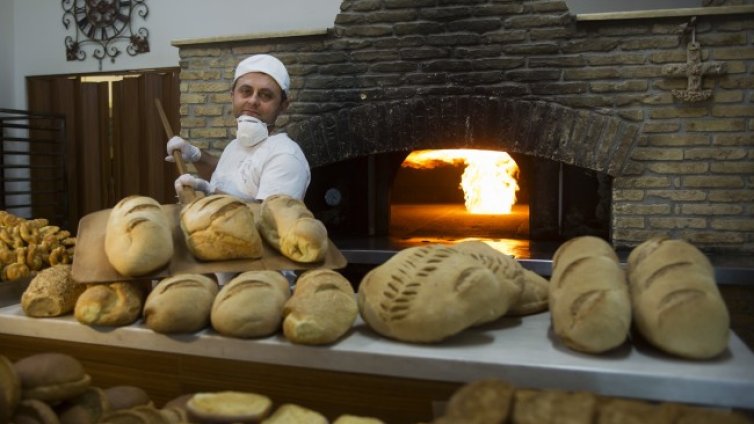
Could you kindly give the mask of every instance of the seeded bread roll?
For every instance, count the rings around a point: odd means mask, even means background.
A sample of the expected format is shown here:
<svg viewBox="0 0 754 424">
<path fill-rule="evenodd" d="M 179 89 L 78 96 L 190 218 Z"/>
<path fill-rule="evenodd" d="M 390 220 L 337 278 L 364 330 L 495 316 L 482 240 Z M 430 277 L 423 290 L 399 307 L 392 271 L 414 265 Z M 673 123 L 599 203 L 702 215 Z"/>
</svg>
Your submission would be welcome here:
<svg viewBox="0 0 754 424">
<path fill-rule="evenodd" d="M 21 397 L 21 383 L 12 362 L 7 358 L 0 354 L 0 423 L 7 423 L 19 402 Z"/>
<path fill-rule="evenodd" d="M 90 386 L 91 378 L 85 371 L 81 363 L 70 355 L 54 352 L 31 355 L 23 358 L 14 363 L 14 369 L 20 380 L 23 399 L 35 399 L 50 403 L 54 403 L 80 395 Z"/>
<path fill-rule="evenodd" d="M 190 417 L 199 422 L 206 423 L 251 423 L 258 422 L 268 416 L 272 408 L 272 400 L 265 396 L 253 393 L 234 391 L 225 391 L 210 393 L 195 393 L 186 404 Z"/>
<path fill-rule="evenodd" d="M 142 276 L 157 271 L 168 263 L 173 255 L 173 243 L 172 234 L 168 218 L 157 201 L 149 197 L 143 196 L 128 196 L 117 203 L 111 211 L 106 225 L 105 244 L 105 253 L 110 263 L 116 271 L 122 275 L 130 277 Z"/>
<path fill-rule="evenodd" d="M 554 255 L 561 259 L 554 266 L 550 284 L 549 305 L 554 333 L 568 348 L 587 353 L 601 353 L 617 347 L 626 340 L 631 322 L 631 308 L 626 278 L 614 252 L 610 254 L 611 247 L 604 241 L 599 242 L 593 237 L 589 237 L 585 240 L 576 239 L 561 245 Z M 591 250 L 581 251 L 587 247 Z"/>
<path fill-rule="evenodd" d="M 144 322 L 146 326 L 156 332 L 165 334 L 176 333 L 191 333 L 201 330 L 209 325 L 212 304 L 218 292 L 217 283 L 208 277 L 198 274 L 180 274 L 162 280 L 155 286 L 146 299 L 144 309 Z"/>
<path fill-rule="evenodd" d="M 690 243 L 682 240 L 652 239 L 636 247 L 628 257 L 628 270 L 634 318 L 639 333 L 653 345 L 668 353 L 691 359 L 708 359 L 721 354 L 728 347 L 730 320 L 728 310 L 716 284 L 713 268 L 706 256 Z"/>
<path fill-rule="evenodd" d="M 261 238 L 255 224 L 255 219 L 252 209 L 242 201 L 230 195 L 212 195 L 196 199 L 189 204 L 180 212 L 180 225 L 189 250 L 197 259 L 211 261 L 261 257 L 263 250 Z"/>
<path fill-rule="evenodd" d="M 338 272 L 326 269 L 308 270 L 300 275 L 296 282 L 296 287 L 292 295 L 284 305 L 283 314 L 284 318 L 283 329 L 285 337 L 293 343 L 315 345 L 333 343 L 346 334 L 353 324 L 357 317 L 358 311 L 354 290 L 349 281 Z"/>
<path fill-rule="evenodd" d="M 74 313 L 75 318 L 81 323 L 87 325 L 118 326 L 130 325 L 141 316 L 144 299 L 144 292 L 139 283 L 129 282 L 112 282 L 114 283 L 90 284 L 77 300 Z"/>
<path fill-rule="evenodd" d="M 263 337 L 277 332 L 281 326 L 283 305 L 290 296 L 290 289 L 288 281 L 279 271 L 247 271 L 234 278 L 219 291 L 213 303 L 210 317 L 213 328 L 222 335 L 240 338 Z"/>
<path fill-rule="evenodd" d="M 327 230 L 321 221 L 317 220 L 303 202 L 299 200 L 286 195 L 279 194 L 268 197 L 262 202 L 258 224 L 259 231 L 264 239 L 284 256 L 297 262 L 310 263 L 322 261 L 326 254 L 328 247 L 328 241 Z"/>
<path fill-rule="evenodd" d="M 71 265 L 60 264 L 43 270 L 32 279 L 21 298 L 21 306 L 27 316 L 34 317 L 52 317 L 64 315 L 73 311 L 77 299 L 87 286 L 75 282 L 71 277 Z"/>
</svg>

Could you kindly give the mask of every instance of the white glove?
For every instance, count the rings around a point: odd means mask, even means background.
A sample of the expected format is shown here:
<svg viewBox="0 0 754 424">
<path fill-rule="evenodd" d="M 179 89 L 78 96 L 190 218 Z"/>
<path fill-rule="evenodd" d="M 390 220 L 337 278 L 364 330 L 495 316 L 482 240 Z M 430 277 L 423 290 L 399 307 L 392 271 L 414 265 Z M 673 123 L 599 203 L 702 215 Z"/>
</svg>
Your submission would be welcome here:
<svg viewBox="0 0 754 424">
<path fill-rule="evenodd" d="M 196 191 L 200 191 L 206 194 L 210 194 L 212 190 L 209 182 L 203 179 L 194 176 L 190 174 L 183 174 L 176 179 L 174 184 L 175 186 L 176 194 L 180 196 L 180 194 L 183 190 L 185 186 L 192 187 Z"/>
<path fill-rule="evenodd" d="M 179 136 L 174 136 L 168 141 L 166 146 L 167 154 L 165 160 L 169 162 L 176 162 L 172 155 L 174 150 L 179 150 L 184 161 L 190 163 L 198 161 L 201 156 L 201 151 L 198 147 L 194 146 Z"/>
</svg>

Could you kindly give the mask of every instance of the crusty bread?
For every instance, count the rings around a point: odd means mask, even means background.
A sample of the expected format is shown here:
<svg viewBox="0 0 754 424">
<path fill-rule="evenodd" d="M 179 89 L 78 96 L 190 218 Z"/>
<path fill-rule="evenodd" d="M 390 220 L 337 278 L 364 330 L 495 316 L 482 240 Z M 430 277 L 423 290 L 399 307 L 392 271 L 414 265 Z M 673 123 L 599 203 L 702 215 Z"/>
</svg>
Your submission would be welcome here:
<svg viewBox="0 0 754 424">
<path fill-rule="evenodd" d="M 358 309 L 353 288 L 348 280 L 342 275 L 336 271 L 327 269 L 308 270 L 298 277 L 293 294 L 284 305 L 283 314 L 284 318 L 283 329 L 285 337 L 291 342 L 301 344 L 326 344 L 335 342 L 345 334 L 352 326 L 358 315 Z"/>
<path fill-rule="evenodd" d="M 625 275 L 614 252 L 606 241 L 585 235 L 586 240 L 575 239 L 560 246 L 554 255 L 561 258 L 554 267 L 550 283 L 549 304 L 554 334 L 569 348 L 588 353 L 601 353 L 620 346 L 627 338 L 631 323 L 631 305 Z"/>
<path fill-rule="evenodd" d="M 44 402 L 53 403 L 71 398 L 80 395 L 90 386 L 91 378 L 85 371 L 82 364 L 75 358 L 66 354 L 53 352 L 30 355 L 19 360 L 14 363 L 14 369 L 20 380 L 23 399 L 37 399 Z"/>
<path fill-rule="evenodd" d="M 128 196 L 117 203 L 111 211 L 107 221 L 105 239 L 105 253 L 110 263 L 116 271 L 122 275 L 130 277 L 142 276 L 157 271 L 168 263 L 172 257 L 174 249 L 172 234 L 168 218 L 158 202 L 150 197 L 142 196 Z"/>
<path fill-rule="evenodd" d="M 283 305 L 290 296 L 290 289 L 288 281 L 280 272 L 267 270 L 263 271 L 247 271 L 234 278 L 219 291 L 213 303 L 210 316 L 212 327 L 222 335 L 240 338 L 246 338 L 267 336 L 279 330 L 281 324 Z"/>
<path fill-rule="evenodd" d="M 36 317 L 51 317 L 64 315 L 73 311 L 76 301 L 81 293 L 85 290 L 86 286 L 75 282 L 71 277 L 71 265 L 60 264 L 43 270 L 32 279 L 21 298 L 21 306 L 27 316 Z"/>
<path fill-rule="evenodd" d="M 297 405 L 288 403 L 290 404 L 284 404 L 277 408 L 274 413 L 263 421 L 262 424 L 328 424 L 329 422 L 326 417 L 316 411 Z"/>
<path fill-rule="evenodd" d="M 404 341 L 426 343 L 438 342 L 486 320 L 500 312 L 500 299 L 504 297 L 503 289 L 494 273 L 468 255 L 446 246 L 433 244 L 401 250 L 389 259 L 366 274 L 359 285 L 357 300 L 361 316 L 370 327 L 382 335 Z"/>
<path fill-rule="evenodd" d="M 155 286 L 146 299 L 144 307 L 144 322 L 147 327 L 158 333 L 192 333 L 209 326 L 212 304 L 218 292 L 218 287 L 216 282 L 209 278 L 200 274 L 181 274 L 163 279 Z"/>
<path fill-rule="evenodd" d="M 311 212 L 302 201 L 283 194 L 268 196 L 262 203 L 259 218 L 257 225 L 262 236 L 267 242 L 284 256 L 297 262 L 310 263 L 321 261 L 325 258 L 328 247 L 328 238 L 327 231 L 323 223 L 315 218 Z"/>
<path fill-rule="evenodd" d="M 12 362 L 0 353 L 0 423 L 8 422 L 19 402 L 21 397 L 21 383 Z"/>
<path fill-rule="evenodd" d="M 668 353 L 691 359 L 707 359 L 721 354 L 728 347 L 730 320 L 728 310 L 717 286 L 712 265 L 703 253 L 685 240 L 651 239 L 636 247 L 628 257 L 628 270 L 635 324 L 640 334 L 653 345 Z"/>
<path fill-rule="evenodd" d="M 186 404 L 190 417 L 199 422 L 220 423 L 240 423 L 257 422 L 268 416 L 272 408 L 272 402 L 270 398 L 256 393 L 233 391 L 221 391 L 223 392 L 195 393 Z"/>
<path fill-rule="evenodd" d="M 117 326 L 123 326 L 132 324 L 141 316 L 144 299 L 144 292 L 139 283 L 131 282 L 115 282 L 111 283 L 89 284 L 85 291 L 79 297 L 74 308 L 74 316 L 80 323 L 88 325 Z"/>
<path fill-rule="evenodd" d="M 197 259 L 211 261 L 261 257 L 263 252 L 262 240 L 256 227 L 254 214 L 251 208 L 242 201 L 232 196 L 219 194 L 199 198 L 188 204 L 180 213 L 180 226 L 185 238 L 188 249 Z"/>
<path fill-rule="evenodd" d="M 508 316 L 521 316 L 534 314 L 548 310 L 549 298 L 549 283 L 547 279 L 528 269 L 523 269 L 524 283 L 523 290 L 520 299 L 510 307 L 505 315 Z"/>
</svg>

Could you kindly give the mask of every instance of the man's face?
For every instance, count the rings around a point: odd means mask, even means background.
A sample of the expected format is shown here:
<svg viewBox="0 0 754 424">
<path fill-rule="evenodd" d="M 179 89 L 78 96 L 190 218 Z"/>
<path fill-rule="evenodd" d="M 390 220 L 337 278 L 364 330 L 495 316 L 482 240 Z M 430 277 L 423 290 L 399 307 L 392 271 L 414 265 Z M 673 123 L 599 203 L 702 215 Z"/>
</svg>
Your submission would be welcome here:
<svg viewBox="0 0 754 424">
<path fill-rule="evenodd" d="M 235 117 L 246 115 L 255 117 L 270 125 L 274 123 L 280 113 L 286 109 L 288 105 L 288 101 L 282 99 L 282 91 L 274 79 L 267 74 L 256 72 L 250 72 L 239 77 L 231 94 L 232 98 L 233 112 Z"/>
</svg>

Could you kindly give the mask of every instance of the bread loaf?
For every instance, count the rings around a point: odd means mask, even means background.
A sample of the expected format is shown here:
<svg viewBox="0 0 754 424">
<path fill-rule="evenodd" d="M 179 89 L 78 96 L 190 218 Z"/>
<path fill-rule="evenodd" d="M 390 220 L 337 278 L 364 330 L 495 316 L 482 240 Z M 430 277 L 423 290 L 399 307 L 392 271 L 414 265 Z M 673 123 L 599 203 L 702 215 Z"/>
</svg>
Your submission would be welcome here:
<svg viewBox="0 0 754 424">
<path fill-rule="evenodd" d="M 504 381 L 489 379 L 491 380 L 479 380 L 465 385 L 455 392 L 448 402 L 444 416 L 437 419 L 432 423 L 439 424 L 472 423 L 505 423 L 513 406 L 514 387 Z"/>
<path fill-rule="evenodd" d="M 54 403 L 78 396 L 90 386 L 91 378 L 85 371 L 81 363 L 73 357 L 62 353 L 51 352 L 35 354 L 25 357 L 15 362 L 13 366 L 21 385 L 23 399 L 35 399 L 45 402 Z"/>
<path fill-rule="evenodd" d="M 358 314 L 358 309 L 353 288 L 348 280 L 336 271 L 325 269 L 305 271 L 296 281 L 296 287 L 292 295 L 284 305 L 283 314 L 284 318 L 283 329 L 285 337 L 293 343 L 318 345 L 332 343 L 342 337 L 352 326 Z"/>
<path fill-rule="evenodd" d="M 197 259 L 211 261 L 261 257 L 263 252 L 262 240 L 256 227 L 254 214 L 251 208 L 239 199 L 229 195 L 212 195 L 196 199 L 189 204 L 180 212 L 180 225 L 185 238 L 188 249 Z"/>
<path fill-rule="evenodd" d="M 493 272 L 469 256 L 449 247 L 438 245 L 427 245 L 402 250 L 364 276 L 359 286 L 357 299 L 361 316 L 370 327 L 382 335 L 404 341 L 426 343 L 437 342 L 456 334 L 469 327 L 485 321 L 500 312 L 500 299 L 505 298 L 504 290 Z"/>
<path fill-rule="evenodd" d="M 549 283 L 547 279 L 528 269 L 523 269 L 524 280 L 524 284 L 522 293 L 518 301 L 511 306 L 505 315 L 508 316 L 521 316 L 534 314 L 548 310 L 549 298 Z"/>
<path fill-rule="evenodd" d="M 119 410 L 128 409 L 140 406 L 154 406 L 153 402 L 145 390 L 136 386 L 121 385 L 110 387 L 104 390 L 105 395 L 112 410 Z"/>
<path fill-rule="evenodd" d="M 129 325 L 136 321 L 141 315 L 145 295 L 140 283 L 132 282 L 115 282 L 111 283 L 90 284 L 77 300 L 74 311 L 74 316 L 80 323 L 88 325 L 117 326 Z"/>
<path fill-rule="evenodd" d="M 385 424 L 382 420 L 372 417 L 359 416 L 348 414 L 338 416 L 332 424 Z"/>
<path fill-rule="evenodd" d="M 49 404 L 37 399 L 24 399 L 19 404 L 15 410 L 10 421 L 11 423 L 28 424 L 60 424 L 57 414 Z"/>
<path fill-rule="evenodd" d="M 327 231 L 322 222 L 316 219 L 302 201 L 286 195 L 279 194 L 268 197 L 262 202 L 258 227 L 262 236 L 267 242 L 284 256 L 297 262 L 308 263 L 322 261 L 325 257 L 328 247 L 328 238 Z"/>
<path fill-rule="evenodd" d="M 73 311 L 77 300 L 87 286 L 78 283 L 71 278 L 71 265 L 60 264 L 43 270 L 32 279 L 21 298 L 21 306 L 26 315 L 32 317 L 52 317 L 64 315 Z"/>
<path fill-rule="evenodd" d="M 213 303 L 211 311 L 211 323 L 214 329 L 219 333 L 226 336 L 241 338 L 246 338 L 267 336 L 279 330 L 282 319 L 283 305 L 290 296 L 290 289 L 288 281 L 279 271 L 247 271 L 234 278 L 219 291 Z"/>
<path fill-rule="evenodd" d="M 263 421 L 262 424 L 329 424 L 329 422 L 325 416 L 316 411 L 293 404 L 284 404 L 277 408 L 274 413 Z"/>
<path fill-rule="evenodd" d="M 144 324 L 149 328 L 158 333 L 192 333 L 209 326 L 212 304 L 218 292 L 217 283 L 208 277 L 198 274 L 179 274 L 162 280 L 155 286 L 146 299 L 144 307 Z"/>
<path fill-rule="evenodd" d="M 94 424 L 99 423 L 101 418 L 110 411 L 110 404 L 104 391 L 98 387 L 90 387 L 85 391 L 79 395 L 66 401 L 61 405 L 57 407 L 58 415 L 61 424 Z"/>
<path fill-rule="evenodd" d="M 596 395 L 586 392 L 570 392 L 555 390 L 534 390 L 520 389 L 515 391 L 513 412 L 511 422 L 515 424 L 540 424 L 563 423 L 593 423 L 592 418 L 596 413 L 598 405 L 598 399 Z"/>
<path fill-rule="evenodd" d="M 270 398 L 254 393 L 235 391 L 222 391 L 224 392 L 200 393 L 194 394 L 186 404 L 190 417 L 199 422 L 226 423 L 248 423 L 260 421 L 269 415 L 272 407 L 272 402 Z"/>
<path fill-rule="evenodd" d="M 713 267 L 704 254 L 691 244 L 683 240 L 651 239 L 633 249 L 628 259 L 628 270 L 634 318 L 639 333 L 652 344 L 665 352 L 691 359 L 707 359 L 721 354 L 728 347 L 730 320 L 728 310 L 716 284 Z"/>
<path fill-rule="evenodd" d="M 585 240 L 576 239 L 566 243 L 559 247 L 554 256 L 560 259 L 554 267 L 550 283 L 549 305 L 554 333 L 568 348 L 589 353 L 601 353 L 620 346 L 627 338 L 631 323 L 631 307 L 625 274 L 617 260 L 617 255 L 608 253 L 612 250 L 606 241 L 597 242 L 593 236 Z"/>
<path fill-rule="evenodd" d="M 107 221 L 105 239 L 105 253 L 110 263 L 116 271 L 122 275 L 130 277 L 142 276 L 157 271 L 168 263 L 172 257 L 174 248 L 172 234 L 168 219 L 158 202 L 151 198 L 144 196 L 128 196 L 117 203 L 111 211 Z"/>
</svg>

